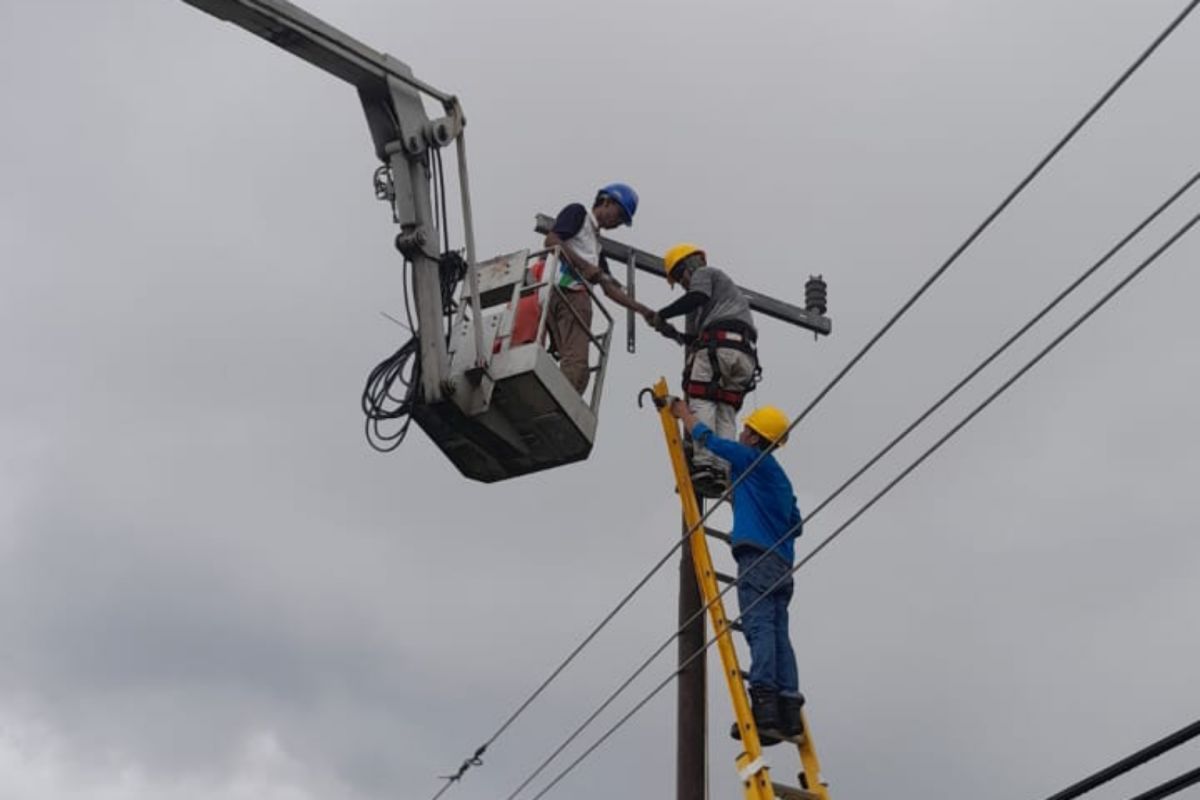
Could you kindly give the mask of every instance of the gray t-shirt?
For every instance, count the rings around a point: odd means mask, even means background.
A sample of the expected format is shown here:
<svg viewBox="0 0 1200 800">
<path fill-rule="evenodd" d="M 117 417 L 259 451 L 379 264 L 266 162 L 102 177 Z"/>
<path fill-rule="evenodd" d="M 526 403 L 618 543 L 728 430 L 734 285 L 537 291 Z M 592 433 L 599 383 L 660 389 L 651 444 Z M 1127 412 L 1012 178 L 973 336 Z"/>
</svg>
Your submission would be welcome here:
<svg viewBox="0 0 1200 800">
<path fill-rule="evenodd" d="M 743 323 L 756 331 L 748 300 L 728 275 L 719 269 L 706 265 L 693 271 L 688 292 L 698 292 L 707 295 L 708 301 L 697 310 L 689 313 L 686 320 L 686 332 L 693 334 L 712 326 L 717 322 L 736 321 Z"/>
</svg>

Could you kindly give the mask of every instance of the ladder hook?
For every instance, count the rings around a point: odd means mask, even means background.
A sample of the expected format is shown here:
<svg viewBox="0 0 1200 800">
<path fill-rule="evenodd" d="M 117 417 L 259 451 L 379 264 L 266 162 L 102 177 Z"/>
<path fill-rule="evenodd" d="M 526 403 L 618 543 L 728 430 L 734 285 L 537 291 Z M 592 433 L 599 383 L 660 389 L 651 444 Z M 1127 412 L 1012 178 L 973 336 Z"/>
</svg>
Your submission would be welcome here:
<svg viewBox="0 0 1200 800">
<path fill-rule="evenodd" d="M 671 396 L 663 397 L 656 396 L 653 390 L 648 386 L 637 394 L 637 408 L 642 408 L 642 397 L 649 395 L 654 403 L 654 408 L 660 409 L 666 405 Z"/>
</svg>

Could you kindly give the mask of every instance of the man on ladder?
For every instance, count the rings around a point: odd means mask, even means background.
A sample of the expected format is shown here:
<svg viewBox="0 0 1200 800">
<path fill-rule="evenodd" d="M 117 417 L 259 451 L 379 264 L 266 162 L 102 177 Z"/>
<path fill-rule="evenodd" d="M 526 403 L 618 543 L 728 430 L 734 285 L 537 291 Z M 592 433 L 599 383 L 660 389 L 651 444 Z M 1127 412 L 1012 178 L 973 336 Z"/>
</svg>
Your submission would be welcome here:
<svg viewBox="0 0 1200 800">
<path fill-rule="evenodd" d="M 760 373 L 755 346 L 757 334 L 749 303 L 738 287 L 723 271 L 707 265 L 706 255 L 696 244 L 682 243 L 670 248 L 663 257 L 669 285 L 683 285 L 686 295 L 645 318 L 661 333 L 686 345 L 684 393 L 691 401 L 696 414 L 719 438 L 732 439 L 737 435 L 736 414 L 742 406 L 745 394 L 752 391 Z M 696 492 L 701 496 L 720 497 L 729 485 L 729 463 L 693 438 L 692 479 Z M 666 320 L 686 314 L 685 332 L 681 335 Z"/>
<path fill-rule="evenodd" d="M 805 700 L 799 691 L 796 661 L 788 631 L 788 608 L 795 585 L 790 571 L 794 558 L 794 539 L 802 533 L 802 520 L 792 485 L 774 456 L 762 452 L 773 445 L 783 446 L 789 425 L 786 415 L 775 406 L 764 406 L 748 416 L 737 441 L 718 437 L 706 423 L 700 420 L 686 401 L 674 398 L 669 406 L 672 415 L 681 420 L 694 442 L 729 463 L 734 482 L 745 473 L 745 478 L 734 487 L 731 547 L 738 566 L 737 595 L 743 630 L 751 652 L 750 693 L 754 721 L 764 746 L 802 734 L 801 708 Z M 732 734 L 739 736 L 736 723 Z"/>
</svg>

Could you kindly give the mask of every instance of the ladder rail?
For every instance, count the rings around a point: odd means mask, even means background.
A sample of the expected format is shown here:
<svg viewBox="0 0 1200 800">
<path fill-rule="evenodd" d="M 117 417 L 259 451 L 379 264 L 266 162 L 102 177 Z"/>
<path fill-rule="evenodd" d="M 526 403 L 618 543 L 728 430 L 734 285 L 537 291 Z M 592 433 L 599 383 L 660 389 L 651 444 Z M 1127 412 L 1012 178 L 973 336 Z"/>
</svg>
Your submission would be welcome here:
<svg viewBox="0 0 1200 800">
<path fill-rule="evenodd" d="M 729 580 L 733 577 L 718 572 L 714 567 L 706 537 L 713 533 L 728 542 L 729 535 L 707 530 L 700 525 L 701 515 L 683 448 L 679 425 L 665 404 L 669 394 L 665 378 L 660 378 L 651 390 L 658 408 L 686 525 L 691 532 L 688 540 L 698 584 L 712 623 L 716 642 L 744 749 L 735 762 L 744 784 L 747 800 L 774 800 L 778 797 L 800 800 L 829 800 L 828 787 L 821 778 L 821 767 L 812 739 L 806 713 L 801 709 L 803 734 L 793 741 L 797 746 L 801 768 L 799 775 L 802 787 L 794 788 L 772 782 L 752 713 L 744 682 L 746 674 L 741 670 L 731 634 L 742 627 L 727 617 L 718 580 Z"/>
<path fill-rule="evenodd" d="M 801 775 L 806 789 L 819 800 L 829 800 L 828 789 L 821 777 L 821 766 L 812 741 L 807 715 L 802 708 L 801 713 L 803 732 L 802 738 L 798 746 L 802 769 Z"/>
<path fill-rule="evenodd" d="M 774 800 L 775 794 L 768 768 L 763 760 L 762 746 L 753 719 L 731 634 L 732 630 L 717 585 L 716 574 L 707 545 L 705 532 L 699 523 L 701 516 L 684 453 L 678 424 L 664 404 L 659 403 L 659 412 L 686 523 L 691 531 L 689 539 L 696 576 L 717 638 L 717 646 L 745 751 L 737 757 L 737 767 L 745 786 L 747 800 Z M 652 389 L 657 402 L 668 397 L 666 380 L 661 378 Z"/>
</svg>

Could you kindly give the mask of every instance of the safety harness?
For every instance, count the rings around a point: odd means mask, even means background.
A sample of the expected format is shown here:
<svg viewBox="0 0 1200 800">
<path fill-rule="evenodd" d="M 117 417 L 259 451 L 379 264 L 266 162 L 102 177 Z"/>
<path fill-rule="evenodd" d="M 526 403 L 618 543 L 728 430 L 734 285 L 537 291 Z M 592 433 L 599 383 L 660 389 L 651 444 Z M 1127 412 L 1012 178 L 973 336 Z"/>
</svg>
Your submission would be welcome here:
<svg viewBox="0 0 1200 800">
<path fill-rule="evenodd" d="M 688 396 L 718 402 L 732 406 L 736 410 L 741 410 L 745 395 L 755 388 L 762 372 L 755 347 L 756 333 L 752 327 L 735 320 L 716 322 L 714 326 L 701 331 L 689 345 L 683 380 L 684 393 Z M 754 360 L 754 368 L 749 383 L 741 389 L 729 389 L 721 385 L 720 363 L 717 351 L 721 348 L 735 349 L 750 355 Z M 713 378 L 708 381 L 697 381 L 690 378 L 694 357 L 702 350 L 707 350 Z"/>
</svg>

